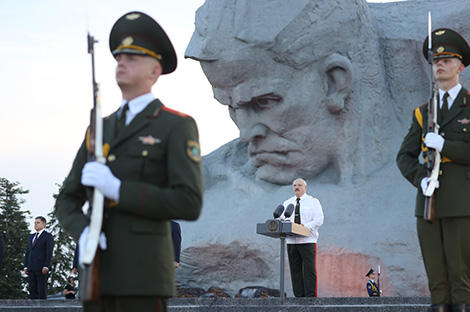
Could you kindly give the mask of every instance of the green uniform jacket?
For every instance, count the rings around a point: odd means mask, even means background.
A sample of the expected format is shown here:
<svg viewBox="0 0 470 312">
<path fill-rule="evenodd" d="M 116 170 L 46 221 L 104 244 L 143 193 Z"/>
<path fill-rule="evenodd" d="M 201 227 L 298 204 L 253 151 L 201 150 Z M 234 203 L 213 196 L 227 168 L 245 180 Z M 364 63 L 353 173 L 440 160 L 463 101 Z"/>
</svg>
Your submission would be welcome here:
<svg viewBox="0 0 470 312">
<path fill-rule="evenodd" d="M 102 295 L 111 296 L 173 296 L 175 292 L 174 278 L 173 249 L 169 220 L 175 219 L 196 220 L 200 214 L 203 190 L 197 127 L 192 118 L 164 107 L 158 99 L 151 103 L 116 137 L 115 130 L 118 118 L 116 112 L 104 119 L 104 145 L 108 144 L 107 163 L 114 175 L 121 180 L 120 196 L 118 206 L 105 208 L 103 229 L 107 239 L 108 249 L 100 252 L 100 278 Z M 81 171 L 87 160 L 86 142 L 83 142 L 56 202 L 56 212 L 61 225 L 77 240 L 88 222 L 82 211 L 82 207 L 86 200 L 86 192 L 81 182 Z"/>
<path fill-rule="evenodd" d="M 444 137 L 445 142 L 440 156 L 448 158 L 441 162 L 439 180 L 440 186 L 435 191 L 435 218 L 470 216 L 470 108 L 469 104 L 470 94 L 466 89 L 462 88 L 445 118 L 440 123 L 439 134 Z M 417 188 L 417 195 L 415 211 L 416 216 L 422 217 L 424 209 L 424 197 L 420 185 L 421 181 L 427 174 L 426 168 L 418 159 L 423 149 L 424 137 L 427 131 L 427 103 L 415 109 L 410 128 L 403 141 L 397 157 L 397 164 L 403 176 Z"/>
</svg>

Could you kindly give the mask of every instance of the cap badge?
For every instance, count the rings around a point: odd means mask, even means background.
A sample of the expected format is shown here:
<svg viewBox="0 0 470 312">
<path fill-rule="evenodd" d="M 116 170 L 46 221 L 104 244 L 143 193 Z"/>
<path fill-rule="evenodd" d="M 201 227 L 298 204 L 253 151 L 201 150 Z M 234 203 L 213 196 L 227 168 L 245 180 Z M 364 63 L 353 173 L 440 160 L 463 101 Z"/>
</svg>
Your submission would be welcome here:
<svg viewBox="0 0 470 312">
<path fill-rule="evenodd" d="M 437 53 L 441 53 L 446 49 L 442 46 L 441 46 L 437 49 Z"/>
<path fill-rule="evenodd" d="M 126 19 L 127 19 L 132 21 L 137 19 L 141 16 L 140 15 L 139 13 L 132 13 L 127 15 L 126 14 Z"/>
<path fill-rule="evenodd" d="M 161 139 L 157 138 L 155 138 L 151 135 L 147 135 L 149 136 L 140 136 L 138 139 L 143 143 L 141 144 L 148 145 L 154 145 L 161 142 Z"/>
<path fill-rule="evenodd" d="M 436 34 L 434 35 L 438 36 L 442 35 L 447 31 L 443 30 L 441 30 L 434 33 Z"/>
<path fill-rule="evenodd" d="M 134 39 L 130 36 L 127 37 L 122 40 L 122 45 L 126 46 L 131 45 L 134 41 Z"/>
</svg>

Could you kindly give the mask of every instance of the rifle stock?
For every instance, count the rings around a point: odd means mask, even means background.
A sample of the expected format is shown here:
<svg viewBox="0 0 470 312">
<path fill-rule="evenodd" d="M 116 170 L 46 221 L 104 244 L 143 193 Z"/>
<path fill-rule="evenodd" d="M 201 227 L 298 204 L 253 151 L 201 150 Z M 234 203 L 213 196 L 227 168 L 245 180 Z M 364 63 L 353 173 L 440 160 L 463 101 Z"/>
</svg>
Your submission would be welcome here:
<svg viewBox="0 0 470 312">
<path fill-rule="evenodd" d="M 82 285 L 82 301 L 100 301 L 99 256 L 97 251 L 101 234 L 103 219 L 104 197 L 102 193 L 97 189 L 87 189 L 89 207 L 88 214 L 90 221 L 87 242 L 84 248 L 83 262 L 85 266 L 85 275 Z M 105 159 L 103 153 L 103 129 L 99 96 L 99 90 L 98 85 L 95 80 L 94 53 L 94 47 L 95 39 L 88 33 L 88 53 L 91 53 L 92 61 L 93 108 L 91 112 L 89 132 L 89 161 L 97 161 L 105 164 Z"/>
</svg>

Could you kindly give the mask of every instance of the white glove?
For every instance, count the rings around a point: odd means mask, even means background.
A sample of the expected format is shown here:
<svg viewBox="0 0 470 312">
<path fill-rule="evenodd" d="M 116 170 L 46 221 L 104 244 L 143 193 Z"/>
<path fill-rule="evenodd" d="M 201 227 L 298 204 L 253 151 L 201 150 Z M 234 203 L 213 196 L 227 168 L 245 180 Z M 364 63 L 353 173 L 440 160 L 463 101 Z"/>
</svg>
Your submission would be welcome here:
<svg viewBox="0 0 470 312">
<path fill-rule="evenodd" d="M 440 135 L 432 132 L 428 132 L 425 137 L 425 138 L 424 142 L 427 147 L 432 148 L 433 148 L 439 152 L 441 152 L 444 144 L 444 138 Z"/>
<path fill-rule="evenodd" d="M 423 194 L 424 195 L 426 191 L 428 184 L 428 177 L 424 177 L 421 181 L 421 186 Z M 439 188 L 439 180 L 437 180 L 436 185 L 436 189 Z"/>
<path fill-rule="evenodd" d="M 85 267 L 83 263 L 83 259 L 87 242 L 88 238 L 89 230 L 90 230 L 89 226 L 86 226 L 80 236 L 78 244 L 79 248 L 78 253 L 79 251 L 78 260 L 79 264 L 82 268 L 86 268 Z M 107 248 L 107 239 L 104 233 L 102 232 L 101 231 L 99 242 L 99 246 L 102 250 L 106 250 Z"/>
<path fill-rule="evenodd" d="M 119 200 L 119 194 L 121 183 L 119 179 L 114 176 L 109 167 L 104 164 L 97 162 L 87 162 L 82 171 L 81 183 L 85 186 L 94 187 L 98 189 L 105 197 L 118 202 Z"/>
</svg>

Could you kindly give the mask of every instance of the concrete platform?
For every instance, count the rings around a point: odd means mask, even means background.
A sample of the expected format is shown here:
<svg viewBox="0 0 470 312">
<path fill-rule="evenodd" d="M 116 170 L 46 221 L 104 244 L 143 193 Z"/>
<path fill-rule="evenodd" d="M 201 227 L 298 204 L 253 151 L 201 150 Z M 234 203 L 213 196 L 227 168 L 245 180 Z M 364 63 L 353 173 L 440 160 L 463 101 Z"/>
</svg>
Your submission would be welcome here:
<svg viewBox="0 0 470 312">
<path fill-rule="evenodd" d="M 406 312 L 413 311 L 426 312 L 431 299 L 424 297 L 384 297 L 382 298 L 287 298 L 282 301 L 277 298 L 256 299 L 238 298 L 201 298 L 197 299 L 187 298 L 174 298 L 169 301 L 169 312 L 293 312 L 320 311 L 333 312 L 353 312 L 357 311 L 374 312 Z M 40 311 L 49 312 L 82 312 L 81 302 L 77 300 L 0 300 L 0 312 L 6 311 L 19 312 L 36 312 Z"/>
</svg>

